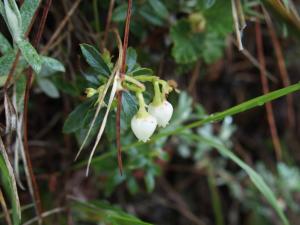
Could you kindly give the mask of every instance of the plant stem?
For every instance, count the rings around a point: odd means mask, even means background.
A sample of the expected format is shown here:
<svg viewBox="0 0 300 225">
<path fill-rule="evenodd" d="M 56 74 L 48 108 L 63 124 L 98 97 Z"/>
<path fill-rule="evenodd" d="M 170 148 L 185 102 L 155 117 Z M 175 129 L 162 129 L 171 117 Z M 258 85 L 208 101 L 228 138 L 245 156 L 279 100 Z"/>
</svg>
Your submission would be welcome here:
<svg viewBox="0 0 300 225">
<path fill-rule="evenodd" d="M 121 65 L 120 74 L 120 79 L 123 80 L 126 72 L 126 58 L 128 43 L 131 16 L 132 0 L 128 0 L 128 7 L 127 12 L 125 29 L 123 43 L 122 61 Z M 118 152 L 118 164 L 121 175 L 122 173 L 122 153 L 121 138 L 120 129 L 121 131 L 120 122 L 122 103 L 122 91 L 118 91 L 117 96 L 118 106 L 117 104 L 116 124 L 116 140 Z"/>
<path fill-rule="evenodd" d="M 34 174 L 32 166 L 29 152 L 28 139 L 28 104 L 30 92 L 30 89 L 33 77 L 33 69 L 29 68 L 27 75 L 26 87 L 25 91 L 24 100 L 24 112 L 23 116 L 24 116 L 23 120 L 24 122 L 23 126 L 24 130 L 24 147 L 25 157 L 27 162 L 29 175 L 31 180 L 33 191 L 33 197 L 36 204 L 35 209 L 36 207 L 36 212 L 39 219 L 38 221 L 40 225 L 41 223 L 42 225 L 42 217 L 41 217 L 43 209 L 42 208 L 39 190 Z M 33 42 L 34 47 L 38 47 L 37 46 L 41 38 L 45 25 L 46 20 L 52 1 L 53 0 L 47 0 L 43 13 L 40 24 L 39 23 L 38 31 Z"/>
<path fill-rule="evenodd" d="M 154 93 L 155 93 L 154 95 L 153 104 L 156 106 L 160 105 L 162 102 L 162 95 L 160 89 L 159 84 L 156 80 L 153 85 L 154 85 Z"/>
<path fill-rule="evenodd" d="M 103 42 L 103 48 L 107 47 L 106 46 L 106 44 L 108 36 L 110 26 L 112 15 L 113 7 L 114 9 L 115 0 L 110 0 L 110 3 L 108 13 L 106 24 L 104 35 Z"/>
<path fill-rule="evenodd" d="M 96 30 L 97 33 L 100 33 L 100 26 L 99 15 L 98 4 L 98 0 L 93 0 L 93 5 L 94 15 Z"/>
<path fill-rule="evenodd" d="M 137 115 L 137 117 L 143 117 L 146 113 L 147 115 L 146 106 L 142 92 L 137 92 L 136 96 L 137 96 L 139 104 L 139 109 Z"/>
<path fill-rule="evenodd" d="M 265 75 L 266 73 L 266 65 L 264 53 L 264 48 L 261 29 L 259 21 L 256 21 L 256 27 L 255 25 L 256 31 L 256 39 L 257 51 L 258 59 L 260 63 L 261 67 L 260 68 L 260 76 L 262 85 L 263 93 L 265 94 L 269 93 L 269 87 L 267 79 Z M 266 106 L 267 117 L 273 143 L 277 160 L 280 160 L 282 155 L 282 150 L 279 138 L 275 121 L 274 117 L 272 104 L 269 102 L 270 103 L 266 103 L 265 108 Z"/>
</svg>

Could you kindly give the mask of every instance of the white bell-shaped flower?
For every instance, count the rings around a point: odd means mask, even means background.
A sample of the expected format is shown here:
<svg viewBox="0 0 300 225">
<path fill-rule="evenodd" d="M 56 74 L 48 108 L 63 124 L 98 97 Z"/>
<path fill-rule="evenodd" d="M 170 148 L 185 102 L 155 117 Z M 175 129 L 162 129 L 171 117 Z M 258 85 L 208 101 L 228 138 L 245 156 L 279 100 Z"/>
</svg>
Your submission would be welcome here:
<svg viewBox="0 0 300 225">
<path fill-rule="evenodd" d="M 151 103 L 148 107 L 148 112 L 153 116 L 156 118 L 158 126 L 162 127 L 166 127 L 168 124 L 172 116 L 173 112 L 173 107 L 171 103 L 166 100 L 165 100 L 159 104 L 157 104 Z"/>
<path fill-rule="evenodd" d="M 131 121 L 131 127 L 133 132 L 138 139 L 139 140 L 145 142 L 147 142 L 150 138 L 154 132 L 157 126 L 157 122 L 155 117 L 148 113 L 143 113 L 142 117 L 141 115 L 140 117 L 138 114 L 133 117 Z"/>
</svg>

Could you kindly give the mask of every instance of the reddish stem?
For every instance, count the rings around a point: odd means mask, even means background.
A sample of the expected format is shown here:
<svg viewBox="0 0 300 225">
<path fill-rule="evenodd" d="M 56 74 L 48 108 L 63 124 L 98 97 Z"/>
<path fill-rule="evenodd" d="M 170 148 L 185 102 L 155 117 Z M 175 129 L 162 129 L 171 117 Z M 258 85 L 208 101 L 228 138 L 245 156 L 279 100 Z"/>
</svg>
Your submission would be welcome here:
<svg viewBox="0 0 300 225">
<path fill-rule="evenodd" d="M 24 112 L 23 116 L 24 126 L 23 125 L 24 133 L 24 149 L 26 160 L 28 165 L 28 169 L 32 184 L 32 185 L 34 192 L 34 197 L 36 204 L 36 208 L 37 214 L 39 218 L 39 224 L 41 224 L 41 217 L 43 209 L 42 208 L 39 190 L 33 170 L 29 152 L 28 139 L 28 104 L 30 92 L 30 89 L 33 78 L 33 71 L 30 67 L 27 73 L 27 77 L 25 93 L 24 100 Z M 52 1 L 53 0 L 47 0 L 46 4 L 44 8 L 43 13 L 38 29 L 38 31 L 35 37 L 33 42 L 33 46 L 36 47 L 40 41 L 45 25 L 46 20 Z"/>
<path fill-rule="evenodd" d="M 269 91 L 269 87 L 266 75 L 266 65 L 264 53 L 263 48 L 264 50 L 264 48 L 261 29 L 259 21 L 257 21 L 255 26 L 256 32 L 256 40 L 258 59 L 261 65 L 260 70 L 260 76 L 264 95 L 265 93 L 266 95 Z M 282 153 L 281 145 L 280 143 L 275 121 L 273 111 L 272 105 L 269 101 L 266 105 L 267 117 L 269 126 L 276 155 L 276 157 L 279 161 L 281 159 Z"/>
<path fill-rule="evenodd" d="M 118 91 L 117 96 L 118 106 L 117 104 L 116 124 L 116 139 L 118 154 L 118 164 L 121 175 L 122 173 L 123 168 L 122 161 L 122 153 L 121 138 L 120 129 L 121 131 L 120 121 L 122 105 L 122 91 Z M 123 43 L 123 50 L 122 57 L 123 55 L 120 73 L 120 78 L 123 80 L 126 72 L 126 59 L 128 43 L 131 16 L 132 0 L 128 0 L 128 6 L 126 20 L 124 36 Z"/>
<path fill-rule="evenodd" d="M 282 49 L 274 28 L 273 23 L 267 11 L 265 10 L 264 9 L 266 23 L 267 23 L 269 33 L 272 43 L 274 47 L 275 55 L 277 59 L 278 63 L 279 74 L 280 74 L 283 85 L 285 87 L 289 86 L 291 82 L 290 81 L 284 58 Z M 293 95 L 287 95 L 287 114 L 288 126 L 289 128 L 293 128 L 295 124 L 296 119 L 295 118 L 295 112 L 293 106 Z"/>
</svg>

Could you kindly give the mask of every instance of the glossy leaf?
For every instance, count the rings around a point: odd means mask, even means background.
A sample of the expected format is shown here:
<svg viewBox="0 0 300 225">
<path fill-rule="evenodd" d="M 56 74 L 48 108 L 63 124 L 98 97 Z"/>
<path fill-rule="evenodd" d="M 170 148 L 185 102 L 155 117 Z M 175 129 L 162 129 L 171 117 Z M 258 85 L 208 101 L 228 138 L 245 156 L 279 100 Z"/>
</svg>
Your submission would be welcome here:
<svg viewBox="0 0 300 225">
<path fill-rule="evenodd" d="M 86 44 L 80 44 L 81 50 L 88 64 L 92 67 L 98 72 L 102 75 L 109 77 L 111 73 L 110 69 L 109 68 L 106 64 L 101 55 L 97 50 L 96 48 L 90 45 Z"/>
<path fill-rule="evenodd" d="M 133 116 L 136 114 L 137 110 L 137 101 L 133 95 L 129 92 L 125 91 L 122 95 L 122 112 L 123 112 L 128 123 L 129 123 Z"/>
<path fill-rule="evenodd" d="M 66 133 L 71 133 L 76 131 L 83 127 L 85 121 L 84 120 L 84 119 L 89 111 L 89 108 L 92 102 L 86 101 L 85 102 L 77 106 L 69 115 L 65 121 L 63 128 L 63 132 Z"/>
<path fill-rule="evenodd" d="M 137 54 L 135 50 L 131 47 L 130 46 L 127 50 L 126 65 L 127 63 L 127 73 L 130 73 L 134 68 L 137 62 Z"/>
</svg>

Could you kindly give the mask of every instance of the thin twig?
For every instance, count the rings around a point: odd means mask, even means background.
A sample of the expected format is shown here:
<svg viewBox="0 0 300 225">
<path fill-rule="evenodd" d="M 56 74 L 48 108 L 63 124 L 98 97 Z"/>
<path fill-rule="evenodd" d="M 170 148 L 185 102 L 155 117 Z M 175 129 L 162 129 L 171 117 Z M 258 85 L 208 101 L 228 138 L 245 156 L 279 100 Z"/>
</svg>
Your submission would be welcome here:
<svg viewBox="0 0 300 225">
<path fill-rule="evenodd" d="M 65 208 L 54 208 L 56 209 L 50 210 L 41 214 L 42 218 L 50 216 L 54 214 L 56 214 L 62 212 L 66 210 Z M 29 225 L 34 223 L 34 222 L 38 221 L 39 218 L 37 217 L 34 218 L 29 220 L 22 225 Z"/>
<path fill-rule="evenodd" d="M 126 72 L 126 58 L 128 43 L 131 16 L 132 0 L 128 0 L 128 6 L 126 20 L 124 36 L 123 43 L 123 55 L 120 73 L 120 77 L 122 81 L 123 80 Z M 116 140 L 118 152 L 118 164 L 121 175 L 122 173 L 122 167 L 123 169 L 122 162 L 122 151 L 121 140 L 120 129 L 121 131 L 120 122 L 122 103 L 122 91 L 118 91 L 117 96 L 118 106 L 117 104 L 116 124 Z"/>
<path fill-rule="evenodd" d="M 256 41 L 258 58 L 261 66 L 260 69 L 260 75 L 263 91 L 264 95 L 265 94 L 269 93 L 269 87 L 268 82 L 265 75 L 266 69 L 266 65 L 264 53 L 263 48 L 263 42 L 261 29 L 259 21 L 256 21 L 256 27 L 255 25 L 256 33 Z M 268 102 L 265 107 L 266 107 L 267 115 L 268 122 L 272 138 L 272 140 L 274 147 L 277 159 L 279 160 L 281 159 L 282 151 L 281 146 L 278 135 L 275 121 L 273 112 L 272 103 Z"/>
<path fill-rule="evenodd" d="M 72 7 L 68 13 L 59 25 L 59 26 L 51 37 L 47 44 L 46 45 L 42 50 L 41 53 L 43 53 L 47 52 L 52 44 L 60 35 L 63 29 L 75 11 L 79 5 L 81 1 L 82 0 L 77 0 Z"/>
<path fill-rule="evenodd" d="M 112 12 L 115 4 L 115 0 L 110 0 L 110 3 L 108 13 L 105 29 L 103 41 L 103 48 L 107 47 L 106 46 L 106 44 L 110 28 L 111 20 L 112 16 Z"/>
<path fill-rule="evenodd" d="M 238 16 L 236 4 L 235 0 L 231 0 L 232 9 L 232 13 L 234 21 L 235 30 L 236 34 L 236 38 L 238 43 L 239 50 L 242 51 L 243 49 L 242 39 L 240 29 L 239 19 Z"/>
<path fill-rule="evenodd" d="M 35 206 L 39 224 L 43 223 L 42 222 L 42 218 L 41 216 L 43 211 L 40 197 L 39 190 L 34 174 L 31 161 L 29 152 L 28 139 L 28 104 L 30 92 L 30 89 L 33 78 L 33 69 L 29 68 L 27 75 L 26 85 L 24 99 L 24 110 L 23 119 L 24 125 L 23 123 L 24 147 L 24 153 L 28 168 L 28 171 L 32 185 L 33 196 L 36 204 L 36 206 Z M 37 47 L 42 35 L 45 25 L 46 20 L 52 1 L 53 0 L 47 0 L 46 4 L 44 8 L 43 13 L 38 29 L 38 31 L 35 37 L 33 42 L 33 46 L 36 48 Z"/>
<path fill-rule="evenodd" d="M 251 54 L 245 47 L 241 52 L 252 64 L 254 66 L 259 69 L 263 69 L 260 67 L 262 67 L 255 57 L 251 55 Z M 265 76 L 270 80 L 275 83 L 279 82 L 278 81 L 278 79 L 273 75 L 265 68 Z M 235 39 L 231 38 L 229 39 L 234 45 L 238 46 L 238 45 Z"/>
<path fill-rule="evenodd" d="M 268 28 L 269 33 L 272 43 L 274 47 L 275 53 L 277 59 L 279 72 L 283 83 L 284 88 L 285 87 L 289 86 L 291 82 L 290 81 L 285 62 L 282 50 L 278 39 L 271 19 L 270 16 L 267 11 L 263 8 L 263 10 Z M 293 95 L 287 95 L 287 113 L 288 127 L 292 128 L 295 124 L 295 112 L 293 106 Z"/>
</svg>

